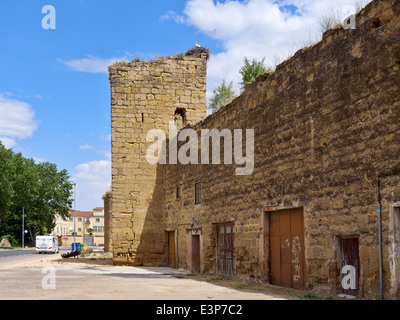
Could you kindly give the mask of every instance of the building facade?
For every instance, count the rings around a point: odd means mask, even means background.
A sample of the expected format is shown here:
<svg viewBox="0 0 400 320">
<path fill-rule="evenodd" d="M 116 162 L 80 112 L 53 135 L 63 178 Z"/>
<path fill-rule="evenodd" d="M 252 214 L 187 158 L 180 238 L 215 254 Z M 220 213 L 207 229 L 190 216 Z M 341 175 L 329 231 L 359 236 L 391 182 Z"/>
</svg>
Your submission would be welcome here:
<svg viewBox="0 0 400 320">
<path fill-rule="evenodd" d="M 81 211 L 77 210 L 76 212 L 70 208 L 70 214 L 67 219 L 63 219 L 58 216 L 56 220 L 56 226 L 53 231 L 51 235 L 57 236 L 61 239 L 63 245 L 68 245 L 73 242 L 74 234 L 74 229 L 76 233 L 74 239 L 78 242 L 82 242 L 82 237 L 87 236 L 92 236 L 96 239 L 97 238 L 96 244 L 104 244 L 104 207 L 97 207 L 90 211 Z M 77 237 L 80 239 L 76 240 L 76 238 Z"/>
<path fill-rule="evenodd" d="M 138 62 L 114 64 L 110 67 L 112 135 L 112 188 L 109 194 L 110 235 L 114 264 L 183 267 L 193 271 L 258 278 L 278 286 L 339 293 L 368 298 L 379 298 L 381 287 L 385 297 L 394 298 L 400 296 L 400 86 L 400 1 L 381 0 L 372 2 L 356 16 L 357 29 L 336 28 L 325 33 L 319 43 L 298 52 L 291 58 L 278 66 L 274 72 L 261 76 L 230 104 L 206 118 L 206 59 L 204 55 L 165 59 L 155 62 Z M 193 148 L 202 142 L 202 133 L 217 129 L 217 139 L 205 136 L 221 157 L 219 164 L 211 160 L 212 148 L 203 156 L 204 148 Z M 247 174 L 238 174 L 238 170 L 246 165 L 241 159 L 252 154 L 252 171 Z M 171 122 L 192 130 L 171 131 Z M 158 129 L 165 133 L 165 140 L 155 143 L 163 135 L 151 129 Z M 158 153 L 158 163 L 153 163 L 150 155 Z M 236 162 L 224 157 L 230 152 L 234 154 Z M 235 129 L 243 133 L 237 141 L 234 135 Z M 238 140 L 241 153 L 233 150 Z M 176 158 L 188 160 L 184 164 Z"/>
</svg>

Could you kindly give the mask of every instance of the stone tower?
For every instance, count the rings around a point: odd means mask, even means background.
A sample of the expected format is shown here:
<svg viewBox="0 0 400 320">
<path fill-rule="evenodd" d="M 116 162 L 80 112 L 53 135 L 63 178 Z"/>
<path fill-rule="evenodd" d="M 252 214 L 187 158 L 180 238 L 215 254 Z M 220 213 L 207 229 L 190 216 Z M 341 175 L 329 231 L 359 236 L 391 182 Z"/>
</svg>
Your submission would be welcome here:
<svg viewBox="0 0 400 320">
<path fill-rule="evenodd" d="M 190 49 L 186 54 L 147 62 L 142 61 L 122 62 L 109 66 L 109 77 L 111 88 L 112 165 L 111 212 L 110 232 L 112 240 L 112 248 L 114 265 L 139 265 L 156 266 L 164 265 L 167 260 L 165 232 L 165 203 L 164 170 L 163 165 L 149 163 L 146 159 L 147 148 L 155 142 L 146 140 L 146 135 L 152 129 L 161 129 L 168 135 L 170 121 L 177 121 L 180 127 L 196 123 L 207 116 L 206 91 L 206 78 L 208 50 Z"/>
</svg>

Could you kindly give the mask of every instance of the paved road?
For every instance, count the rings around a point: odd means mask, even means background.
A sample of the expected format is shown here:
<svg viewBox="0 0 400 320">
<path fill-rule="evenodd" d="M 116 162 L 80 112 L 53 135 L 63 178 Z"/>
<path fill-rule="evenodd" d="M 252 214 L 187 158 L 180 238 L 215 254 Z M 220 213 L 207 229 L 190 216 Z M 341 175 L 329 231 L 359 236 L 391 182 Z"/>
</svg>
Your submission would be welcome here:
<svg viewBox="0 0 400 320">
<path fill-rule="evenodd" d="M 45 260 L 57 260 L 61 259 L 61 254 L 72 250 L 70 247 L 59 247 L 59 254 L 47 253 L 38 254 L 34 248 L 16 249 L 6 249 L 0 248 L 0 269 L 11 268 L 28 265 L 32 262 L 33 263 L 39 262 Z M 97 247 L 95 248 L 89 247 L 95 251 L 102 250 Z"/>
<path fill-rule="evenodd" d="M 133 267 L 123 266 L 79 264 L 61 258 L 61 254 L 47 255 L 33 254 L 31 252 L 24 255 L 17 255 L 0 258 L 0 300 L 17 300 L 21 299 L 38 300 L 62 300 L 66 299 L 75 300 L 85 299 L 90 300 L 234 300 L 280 300 L 285 298 L 277 295 L 242 291 L 220 286 L 207 282 L 193 280 L 184 275 L 187 271 L 168 268 Z"/>
<path fill-rule="evenodd" d="M 35 253 L 35 249 L 0 249 L 0 258 L 5 258 L 15 256 L 25 255 L 29 254 L 33 254 Z"/>
<path fill-rule="evenodd" d="M 21 249 L 23 248 L 19 249 L 0 249 L 0 259 L 7 259 L 20 257 L 30 255 L 34 255 L 41 256 L 42 254 L 37 253 L 35 248 L 29 248 Z M 65 252 L 70 251 L 70 248 L 62 247 L 58 250 L 60 254 Z M 47 253 L 43 255 L 52 255 L 52 253 Z"/>
<path fill-rule="evenodd" d="M 28 249 L 0 249 L 0 269 L 14 268 L 26 265 L 26 264 L 35 263 L 42 261 L 45 259 L 57 259 L 61 258 L 61 253 L 63 252 L 61 249 L 59 254 L 40 254 L 36 253 L 35 249 L 30 248 Z"/>
</svg>

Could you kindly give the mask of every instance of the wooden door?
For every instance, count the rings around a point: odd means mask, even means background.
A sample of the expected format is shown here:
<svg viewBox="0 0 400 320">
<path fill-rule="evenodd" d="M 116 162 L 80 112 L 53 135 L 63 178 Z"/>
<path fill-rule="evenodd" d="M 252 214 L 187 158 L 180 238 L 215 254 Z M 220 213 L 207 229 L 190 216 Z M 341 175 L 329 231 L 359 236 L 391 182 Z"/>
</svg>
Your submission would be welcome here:
<svg viewBox="0 0 400 320">
<path fill-rule="evenodd" d="M 175 231 L 168 231 L 168 266 L 172 268 L 176 268 L 176 256 L 175 251 L 176 253 L 175 240 Z"/>
<path fill-rule="evenodd" d="M 360 265 L 359 250 L 359 243 L 358 238 L 341 238 L 340 241 L 341 272 L 341 276 L 340 280 L 341 284 L 341 293 L 354 296 L 358 296 L 359 286 Z M 344 281 L 347 283 L 342 283 L 343 277 L 347 277 Z M 355 269 L 344 268 L 345 266 L 349 266 Z M 350 277 L 355 277 L 355 279 L 351 279 Z"/>
<path fill-rule="evenodd" d="M 236 265 L 234 245 L 235 228 L 233 223 L 224 223 L 217 225 L 217 270 L 219 274 L 232 275 L 236 275 Z"/>
<path fill-rule="evenodd" d="M 305 262 L 304 239 L 303 209 L 296 208 L 274 212 L 269 214 L 270 239 L 270 276 L 271 284 L 298 289 L 303 289 L 305 285 Z"/>
<path fill-rule="evenodd" d="M 192 235 L 192 272 L 195 273 L 200 273 L 200 236 L 198 235 Z"/>
</svg>

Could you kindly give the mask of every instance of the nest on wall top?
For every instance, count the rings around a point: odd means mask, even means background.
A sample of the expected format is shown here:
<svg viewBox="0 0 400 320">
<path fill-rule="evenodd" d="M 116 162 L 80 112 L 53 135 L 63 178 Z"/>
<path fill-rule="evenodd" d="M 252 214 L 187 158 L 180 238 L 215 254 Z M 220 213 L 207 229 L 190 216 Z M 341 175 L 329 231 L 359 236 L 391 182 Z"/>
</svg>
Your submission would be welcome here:
<svg viewBox="0 0 400 320">
<path fill-rule="evenodd" d="M 185 56 L 191 56 L 195 58 L 201 58 L 201 56 L 204 52 L 206 55 L 206 59 L 208 60 L 210 55 L 210 51 L 206 48 L 202 47 L 197 47 L 197 46 L 188 50 L 185 54 Z"/>
</svg>

